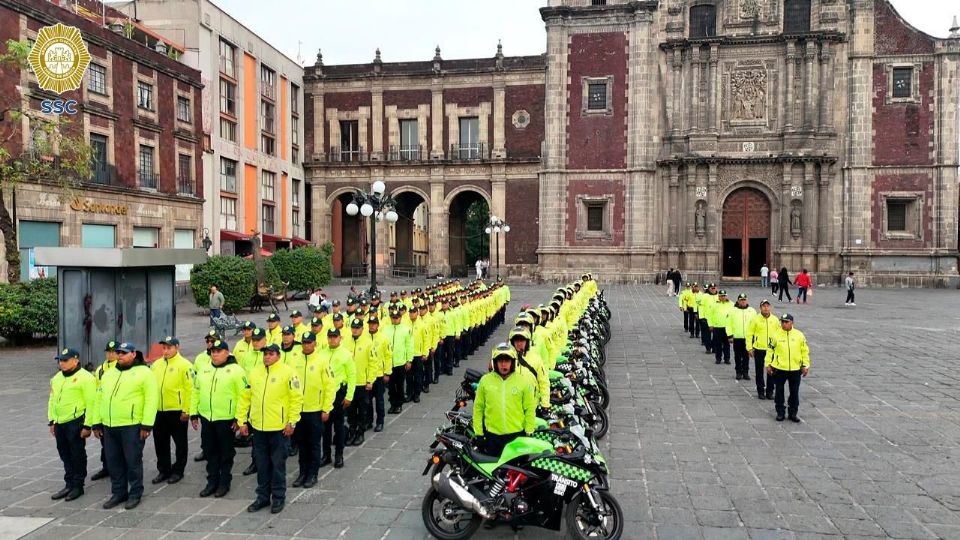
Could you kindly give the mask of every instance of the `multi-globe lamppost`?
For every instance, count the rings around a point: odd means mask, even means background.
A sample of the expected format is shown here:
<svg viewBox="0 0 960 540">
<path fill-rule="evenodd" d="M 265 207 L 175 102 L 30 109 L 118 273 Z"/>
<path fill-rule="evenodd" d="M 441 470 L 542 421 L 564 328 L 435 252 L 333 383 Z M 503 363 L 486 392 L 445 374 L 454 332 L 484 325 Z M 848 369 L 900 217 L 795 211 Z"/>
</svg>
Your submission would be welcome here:
<svg viewBox="0 0 960 540">
<path fill-rule="evenodd" d="M 509 233 L 511 227 L 502 219 L 496 216 L 490 216 L 490 224 L 485 229 L 485 234 L 495 234 L 496 242 L 495 250 L 496 252 L 496 263 L 497 279 L 500 279 L 499 256 L 499 238 L 501 234 Z"/>
<path fill-rule="evenodd" d="M 346 213 L 351 216 L 361 215 L 366 218 L 370 218 L 371 240 L 371 283 L 369 291 L 371 296 L 378 294 L 376 282 L 377 278 L 376 266 L 377 262 L 377 249 L 376 245 L 377 234 L 376 223 L 385 219 L 389 223 L 393 224 L 397 222 L 399 217 L 396 211 L 396 203 L 390 195 L 385 195 L 385 183 L 379 180 L 372 183 L 370 193 L 359 190 L 354 194 L 353 199 L 346 207 Z"/>
</svg>

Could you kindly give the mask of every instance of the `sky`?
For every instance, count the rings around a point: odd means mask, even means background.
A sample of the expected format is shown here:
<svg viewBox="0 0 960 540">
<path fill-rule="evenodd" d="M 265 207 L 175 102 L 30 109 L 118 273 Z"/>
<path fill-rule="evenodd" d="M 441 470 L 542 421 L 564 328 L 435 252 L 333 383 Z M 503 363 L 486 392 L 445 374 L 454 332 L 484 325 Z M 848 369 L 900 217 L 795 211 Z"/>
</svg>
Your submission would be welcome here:
<svg viewBox="0 0 960 540">
<path fill-rule="evenodd" d="M 213 0 L 216 4 L 290 57 L 296 59 L 299 50 L 305 65 L 313 65 L 318 48 L 323 50 L 324 64 L 367 63 L 373 60 L 376 48 L 381 48 L 383 62 L 432 60 L 435 46 L 440 45 L 442 58 L 492 57 L 496 52 L 497 41 L 502 39 L 504 54 L 511 56 L 543 54 L 546 44 L 544 25 L 538 11 L 548 0 L 484 0 L 477 2 L 461 0 L 273 0 Z M 940 37 L 946 37 L 954 15 L 960 16 L 960 0 L 891 0 L 895 7 L 908 22 L 927 33 Z"/>
</svg>

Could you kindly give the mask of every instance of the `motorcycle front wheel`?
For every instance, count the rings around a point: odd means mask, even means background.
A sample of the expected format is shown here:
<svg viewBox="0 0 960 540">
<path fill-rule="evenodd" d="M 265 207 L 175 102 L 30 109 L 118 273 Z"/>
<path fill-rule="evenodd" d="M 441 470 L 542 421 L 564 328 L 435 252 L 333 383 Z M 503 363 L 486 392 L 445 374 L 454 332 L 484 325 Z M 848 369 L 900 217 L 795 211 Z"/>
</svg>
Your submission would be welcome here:
<svg viewBox="0 0 960 540">
<path fill-rule="evenodd" d="M 437 490 L 431 486 L 423 498 L 421 510 L 423 522 L 429 533 L 434 537 L 440 540 L 462 540 L 470 537 L 476 532 L 481 523 L 481 517 L 461 507 L 455 502 L 440 496 Z"/>
<path fill-rule="evenodd" d="M 601 509 L 599 513 L 594 510 L 586 494 L 582 493 L 572 500 L 565 509 L 568 533 L 573 538 L 581 540 L 617 540 L 621 538 L 624 528 L 624 518 L 622 509 L 613 495 L 606 491 L 593 491 L 594 495 L 599 497 Z"/>
</svg>

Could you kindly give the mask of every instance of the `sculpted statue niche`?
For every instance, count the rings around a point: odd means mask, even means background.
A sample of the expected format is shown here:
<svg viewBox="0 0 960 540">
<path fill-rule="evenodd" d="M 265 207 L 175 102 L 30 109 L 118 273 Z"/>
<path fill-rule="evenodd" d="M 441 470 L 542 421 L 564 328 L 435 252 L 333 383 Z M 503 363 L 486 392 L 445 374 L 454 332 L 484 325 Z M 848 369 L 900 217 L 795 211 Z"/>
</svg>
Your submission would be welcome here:
<svg viewBox="0 0 960 540">
<path fill-rule="evenodd" d="M 706 207 L 705 202 L 701 201 L 696 204 L 695 221 L 695 232 L 698 237 L 703 237 L 706 230 Z"/>
<path fill-rule="evenodd" d="M 758 120 L 766 118 L 766 70 L 741 70 L 731 73 L 731 96 L 732 116 L 733 120 Z"/>
</svg>

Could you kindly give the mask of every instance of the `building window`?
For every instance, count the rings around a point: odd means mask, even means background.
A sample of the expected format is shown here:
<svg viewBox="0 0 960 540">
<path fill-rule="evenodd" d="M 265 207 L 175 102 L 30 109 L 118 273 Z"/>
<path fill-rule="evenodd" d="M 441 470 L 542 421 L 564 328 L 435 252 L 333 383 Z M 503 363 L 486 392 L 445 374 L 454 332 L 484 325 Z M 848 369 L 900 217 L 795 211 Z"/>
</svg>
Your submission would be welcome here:
<svg viewBox="0 0 960 540">
<path fill-rule="evenodd" d="M 811 4 L 810 0 L 786 0 L 784 6 L 784 33 L 804 33 L 810 31 L 811 9 Z"/>
<path fill-rule="evenodd" d="M 237 162 L 226 158 L 220 158 L 220 190 L 225 192 L 236 193 L 236 178 Z"/>
<path fill-rule="evenodd" d="M 272 134 L 275 134 L 275 105 L 266 101 L 261 101 L 261 129 L 265 132 Z"/>
<path fill-rule="evenodd" d="M 237 230 L 237 222 L 236 199 L 228 197 L 220 197 L 220 229 L 233 230 L 233 231 Z"/>
<path fill-rule="evenodd" d="M 220 134 L 221 138 L 234 142 L 238 141 L 237 140 L 236 127 L 236 123 L 230 120 L 221 117 L 220 122 Z"/>
<path fill-rule="evenodd" d="M 174 243 L 173 247 L 176 249 L 192 249 L 196 247 L 195 241 L 196 233 L 194 229 L 175 229 L 174 234 Z M 181 282 L 189 281 L 190 277 L 190 271 L 193 265 L 185 264 L 185 265 L 176 265 L 175 276 L 176 281 Z"/>
<path fill-rule="evenodd" d="M 576 223 L 576 238 L 581 239 L 599 239 L 608 240 L 612 239 L 611 226 L 611 196 L 589 197 L 578 196 Z"/>
<path fill-rule="evenodd" d="M 236 85 L 228 81 L 221 79 L 220 82 L 220 112 L 234 116 L 236 116 Z"/>
<path fill-rule="evenodd" d="M 420 160 L 420 155 L 418 121 L 414 119 L 408 119 L 399 121 L 400 135 L 400 149 L 399 154 L 401 160 Z"/>
<path fill-rule="evenodd" d="M 191 121 L 190 101 L 188 97 L 178 96 L 177 99 L 177 120 L 183 122 L 190 123 Z"/>
<path fill-rule="evenodd" d="M 893 98 L 912 98 L 913 68 L 909 67 L 900 67 L 892 69 L 892 77 L 893 87 L 892 94 Z"/>
<path fill-rule="evenodd" d="M 81 247 L 88 248 L 112 248 L 116 247 L 115 225 L 87 224 L 82 224 L 81 235 Z"/>
<path fill-rule="evenodd" d="M 298 115 L 300 111 L 299 107 L 300 89 L 297 85 L 291 83 L 291 99 L 290 101 L 292 114 Z"/>
<path fill-rule="evenodd" d="M 20 219 L 18 223 L 19 233 L 18 238 L 20 257 L 20 269 L 21 281 L 28 281 L 35 278 L 56 276 L 56 267 L 46 267 L 34 265 L 33 248 L 40 247 L 60 247 L 61 223 L 53 222 L 29 221 Z"/>
<path fill-rule="evenodd" d="M 275 222 L 274 215 L 275 209 L 272 204 L 262 204 L 262 232 L 266 234 L 275 234 Z"/>
<path fill-rule="evenodd" d="M 294 146 L 292 149 L 291 162 L 295 165 L 299 166 L 300 162 L 299 155 L 299 151 L 298 147 Z"/>
<path fill-rule="evenodd" d="M 603 225 L 604 209 L 605 211 L 604 204 L 588 204 L 586 208 L 587 212 L 587 231 L 592 232 L 601 232 L 604 230 Z"/>
<path fill-rule="evenodd" d="M 604 115 L 612 113 L 613 103 L 612 104 L 613 80 L 613 76 L 605 77 L 583 77 L 581 80 L 581 115 Z"/>
<path fill-rule="evenodd" d="M 293 228 L 292 235 L 295 237 L 301 237 L 300 222 L 300 213 L 299 209 L 292 209 L 292 220 Z"/>
<path fill-rule="evenodd" d="M 607 84 L 604 82 L 599 82 L 597 83 L 589 83 L 588 86 L 587 110 L 607 110 Z"/>
<path fill-rule="evenodd" d="M 105 67 L 95 63 L 90 63 L 88 72 L 89 76 L 88 81 L 88 90 L 95 93 L 103 95 L 107 95 L 106 74 L 106 69 Z"/>
<path fill-rule="evenodd" d="M 340 122 L 340 144 L 339 155 L 340 161 L 360 161 L 361 148 L 359 144 L 359 123 L 355 120 L 345 120 Z"/>
<path fill-rule="evenodd" d="M 235 64 L 236 50 L 234 46 L 221 39 L 219 43 L 220 61 L 220 71 L 225 74 L 233 78 L 236 78 Z"/>
<path fill-rule="evenodd" d="M 157 176 L 154 172 L 154 147 L 146 145 L 140 145 L 139 150 L 139 186 L 142 188 L 157 189 Z"/>
<path fill-rule="evenodd" d="M 147 110 L 154 110 L 153 103 L 153 86 L 150 84 L 142 81 L 138 81 L 138 107 Z"/>
<path fill-rule="evenodd" d="M 159 228 L 151 227 L 134 227 L 133 228 L 133 248 L 159 248 Z"/>
<path fill-rule="evenodd" d="M 261 198 L 265 201 L 275 201 L 276 176 L 275 173 L 268 171 L 262 171 L 262 185 Z"/>
<path fill-rule="evenodd" d="M 91 167 L 92 171 L 92 180 L 97 183 L 104 184 L 110 184 L 108 156 L 108 137 L 100 134 L 90 133 L 90 140 L 92 159 Z"/>
<path fill-rule="evenodd" d="M 178 193 L 186 195 L 194 195 L 194 190 L 192 168 L 192 156 L 184 154 L 178 154 Z"/>
<path fill-rule="evenodd" d="M 291 117 L 291 132 L 292 144 L 299 145 L 300 140 L 299 135 L 299 117 Z"/>
<path fill-rule="evenodd" d="M 292 207 L 300 207 L 300 197 L 301 181 L 297 179 L 292 179 Z"/>
<path fill-rule="evenodd" d="M 602 6 L 606 5 L 606 0 L 591 0 L 591 5 L 594 6 Z"/>
<path fill-rule="evenodd" d="M 273 70 L 264 65 L 261 65 L 261 75 L 260 79 L 261 83 L 261 92 L 263 96 L 275 101 L 276 93 L 276 75 Z"/>
<path fill-rule="evenodd" d="M 690 7 L 690 37 L 695 38 L 714 37 L 716 34 L 716 7 L 712 5 L 698 5 Z"/>
<path fill-rule="evenodd" d="M 459 120 L 459 144 L 458 159 L 476 159 L 480 157 L 481 150 L 479 136 L 480 132 L 479 127 L 479 118 L 475 117 L 461 117 Z"/>
<path fill-rule="evenodd" d="M 271 136 L 262 133 L 261 138 L 261 148 L 262 152 L 266 154 L 271 156 L 276 155 L 275 143 L 275 139 Z"/>
<path fill-rule="evenodd" d="M 897 238 L 921 238 L 920 224 L 921 198 L 917 196 L 899 196 L 885 198 L 886 222 L 885 232 L 890 236 Z"/>
</svg>

